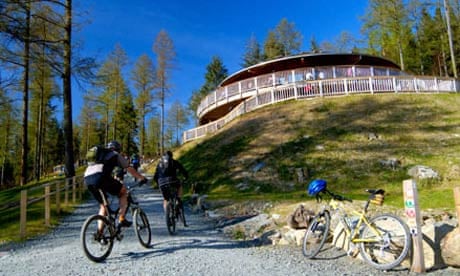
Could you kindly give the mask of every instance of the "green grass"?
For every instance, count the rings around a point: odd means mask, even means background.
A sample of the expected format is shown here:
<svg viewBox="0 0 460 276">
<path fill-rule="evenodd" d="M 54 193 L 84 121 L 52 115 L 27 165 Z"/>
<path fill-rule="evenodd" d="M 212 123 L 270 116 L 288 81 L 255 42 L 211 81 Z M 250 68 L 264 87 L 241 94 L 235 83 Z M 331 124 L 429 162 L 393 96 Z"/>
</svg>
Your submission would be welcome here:
<svg viewBox="0 0 460 276">
<path fill-rule="evenodd" d="M 201 191 L 209 194 L 210 199 L 226 198 L 237 201 L 250 200 L 303 201 L 307 183 L 314 178 L 325 178 L 331 190 L 359 199 L 365 199 L 364 188 L 384 188 L 388 193 L 384 203 L 403 208 L 402 182 L 410 177 L 406 172 L 414 165 L 430 166 L 440 174 L 440 180 L 418 181 L 421 208 L 454 210 L 452 188 L 460 182 L 460 129 L 460 98 L 459 94 L 425 95 L 361 95 L 303 101 L 292 101 L 269 106 L 244 115 L 223 128 L 216 134 L 183 146 L 176 152 L 191 174 L 191 180 L 199 183 Z M 402 163 L 396 171 L 382 166 L 379 161 L 397 157 Z M 307 168 L 308 176 L 306 183 L 296 183 L 294 168 Z M 236 188 L 241 182 L 250 188 L 242 192 Z M 369 133 L 378 134 L 378 140 L 368 140 Z M 264 164 L 261 170 L 253 171 L 258 164 Z"/>
<path fill-rule="evenodd" d="M 44 188 L 39 186 L 47 182 L 41 182 L 2 191 L 0 193 L 0 199 L 3 206 L 8 203 L 16 203 L 16 205 L 9 208 L 0 210 L 0 227 L 3 229 L 0 232 L 0 246 L 9 242 L 15 242 L 34 237 L 45 233 L 58 224 L 61 218 L 68 215 L 73 211 L 74 207 L 81 203 L 77 195 L 75 204 L 73 204 L 72 191 L 70 187 L 68 191 L 68 203 L 65 205 L 64 191 L 61 192 L 60 201 L 60 209 L 58 215 L 56 205 L 56 195 L 50 195 L 51 208 L 50 213 L 50 226 L 45 225 L 45 206 L 44 199 L 32 204 L 28 204 L 27 209 L 26 237 L 20 238 L 20 212 L 19 203 L 21 190 L 25 189 L 29 190 L 27 196 L 29 200 L 33 198 L 38 198 L 44 196 Z M 56 185 L 51 185 L 51 192 L 54 192 Z M 87 194 L 83 192 L 82 197 L 86 198 Z M 59 188 L 62 189 L 63 185 L 62 183 Z M 52 179 L 53 183 L 57 179 Z"/>
</svg>

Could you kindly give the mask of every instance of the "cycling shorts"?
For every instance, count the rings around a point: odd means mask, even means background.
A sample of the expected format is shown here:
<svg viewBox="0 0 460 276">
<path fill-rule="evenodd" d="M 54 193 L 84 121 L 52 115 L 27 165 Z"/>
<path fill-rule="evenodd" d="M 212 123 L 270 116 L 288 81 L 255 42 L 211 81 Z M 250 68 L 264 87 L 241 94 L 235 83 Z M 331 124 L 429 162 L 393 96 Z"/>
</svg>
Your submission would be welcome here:
<svg viewBox="0 0 460 276">
<path fill-rule="evenodd" d="M 103 178 L 103 179 L 99 185 L 87 185 L 88 189 L 93 195 L 98 202 L 102 204 L 103 202 L 99 189 L 103 191 L 105 195 L 108 193 L 115 196 L 119 197 L 120 192 L 123 186 L 123 184 L 117 180 L 113 178 L 109 177 L 110 178 Z"/>
</svg>

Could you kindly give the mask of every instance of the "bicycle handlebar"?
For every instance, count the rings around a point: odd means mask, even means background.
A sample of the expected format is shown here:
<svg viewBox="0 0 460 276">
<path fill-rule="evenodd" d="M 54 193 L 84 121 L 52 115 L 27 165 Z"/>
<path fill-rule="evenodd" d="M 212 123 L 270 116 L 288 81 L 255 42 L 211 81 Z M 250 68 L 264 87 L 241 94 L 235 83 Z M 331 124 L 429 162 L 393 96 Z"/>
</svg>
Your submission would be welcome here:
<svg viewBox="0 0 460 276">
<path fill-rule="evenodd" d="M 334 200 L 343 201 L 353 202 L 352 201 L 352 199 L 346 197 L 341 195 L 335 194 L 332 192 L 326 189 L 325 192 L 326 193 L 331 196 Z M 319 199 L 320 202 L 321 198 L 318 193 L 317 197 L 317 201 L 319 196 L 320 201 Z"/>
</svg>

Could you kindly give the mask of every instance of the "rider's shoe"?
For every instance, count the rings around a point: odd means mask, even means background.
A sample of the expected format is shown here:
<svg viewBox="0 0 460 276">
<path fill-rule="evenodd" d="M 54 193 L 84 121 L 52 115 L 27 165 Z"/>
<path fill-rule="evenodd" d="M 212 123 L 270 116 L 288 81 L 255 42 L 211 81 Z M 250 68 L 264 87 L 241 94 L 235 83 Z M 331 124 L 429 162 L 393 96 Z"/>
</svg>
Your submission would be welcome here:
<svg viewBox="0 0 460 276">
<path fill-rule="evenodd" d="M 122 227 L 130 227 L 132 224 L 133 223 L 125 219 L 121 221 L 120 220 L 119 225 Z"/>
</svg>

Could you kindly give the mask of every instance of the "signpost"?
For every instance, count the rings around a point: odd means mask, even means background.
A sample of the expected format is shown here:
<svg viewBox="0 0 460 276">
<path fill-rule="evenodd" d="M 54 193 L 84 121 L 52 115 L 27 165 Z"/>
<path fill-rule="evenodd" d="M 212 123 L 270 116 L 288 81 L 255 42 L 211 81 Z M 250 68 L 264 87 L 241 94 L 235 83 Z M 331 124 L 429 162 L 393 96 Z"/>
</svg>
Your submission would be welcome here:
<svg viewBox="0 0 460 276">
<path fill-rule="evenodd" d="M 413 245 L 413 256 L 412 261 L 411 272 L 421 273 L 425 273 L 425 267 L 423 249 L 423 243 L 421 227 L 421 220 L 420 207 L 419 207 L 417 190 L 415 181 L 411 179 L 403 181 L 405 213 L 407 218 L 407 223 L 409 227 L 412 238 Z"/>
</svg>

